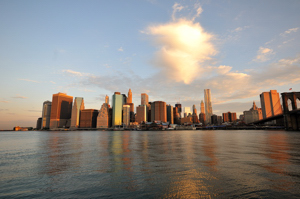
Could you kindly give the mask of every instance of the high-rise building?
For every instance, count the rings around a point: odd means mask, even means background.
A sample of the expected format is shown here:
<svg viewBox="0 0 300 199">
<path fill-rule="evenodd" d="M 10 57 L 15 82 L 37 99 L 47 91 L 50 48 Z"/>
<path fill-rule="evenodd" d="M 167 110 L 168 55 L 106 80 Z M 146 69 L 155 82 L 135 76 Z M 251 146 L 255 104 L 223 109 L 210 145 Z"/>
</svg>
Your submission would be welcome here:
<svg viewBox="0 0 300 199">
<path fill-rule="evenodd" d="M 250 109 L 249 111 L 244 111 L 243 114 L 244 112 L 243 116 L 243 120 L 246 124 L 256 121 L 263 119 L 262 114 L 261 108 L 257 108 L 257 107 L 254 101 L 253 100 L 253 105 Z"/>
<path fill-rule="evenodd" d="M 130 124 L 130 105 L 123 105 L 123 112 L 122 110 L 123 114 L 123 123 L 125 126 L 129 126 Z"/>
<path fill-rule="evenodd" d="M 120 94 L 120 92 L 115 92 L 113 96 L 112 97 L 112 103 L 113 107 L 112 108 L 112 126 L 115 127 L 117 125 L 122 125 L 122 116 L 123 100 L 123 95 Z"/>
<path fill-rule="evenodd" d="M 139 124 L 143 122 L 146 122 L 147 120 L 147 115 L 148 117 L 147 110 L 147 106 L 145 105 L 141 105 L 137 107 L 136 108 L 136 122 L 140 123 Z"/>
<path fill-rule="evenodd" d="M 282 114 L 282 108 L 280 100 L 279 93 L 275 90 L 270 90 L 270 92 L 262 92 L 264 93 L 260 94 L 260 98 L 262 110 L 262 114 L 264 119 L 270 117 L 280 114 Z"/>
<path fill-rule="evenodd" d="M 97 121 L 97 128 L 109 128 L 109 105 L 107 103 L 103 103 L 100 110 L 98 114 Z"/>
<path fill-rule="evenodd" d="M 128 94 L 127 103 L 132 103 L 132 93 L 131 89 L 129 89 Z"/>
<path fill-rule="evenodd" d="M 105 103 L 109 105 L 109 96 L 106 95 L 105 98 Z"/>
<path fill-rule="evenodd" d="M 193 112 L 192 116 L 193 120 L 193 123 L 199 123 L 197 112 L 196 106 L 194 104 L 193 107 Z"/>
<path fill-rule="evenodd" d="M 98 110 L 94 109 L 83 109 L 85 110 L 81 110 L 80 116 L 80 120 L 79 125 L 80 123 L 80 128 L 96 128 L 97 118 L 98 114 Z"/>
<path fill-rule="evenodd" d="M 211 124 L 218 125 L 218 116 L 214 114 L 211 116 Z"/>
<path fill-rule="evenodd" d="M 69 127 L 73 128 L 77 128 L 79 127 L 80 115 L 81 110 L 85 109 L 84 108 L 84 101 L 82 97 L 75 97 L 75 98 L 72 110 L 71 119 L 71 126 Z"/>
<path fill-rule="evenodd" d="M 199 115 L 199 121 L 203 124 L 201 125 L 206 125 L 206 118 L 205 113 L 202 113 L 202 111 Z"/>
<path fill-rule="evenodd" d="M 212 109 L 211 98 L 211 93 L 210 89 L 204 89 L 204 94 L 205 108 L 206 122 L 207 124 L 211 124 L 211 117 L 213 113 Z"/>
<path fill-rule="evenodd" d="M 205 107 L 203 101 L 204 100 L 201 100 L 201 104 L 200 105 L 201 109 L 201 113 L 205 113 Z"/>
<path fill-rule="evenodd" d="M 235 122 L 237 120 L 236 115 L 236 113 L 235 112 L 231 113 L 232 112 L 228 112 L 226 113 L 222 113 L 223 117 L 223 122 Z"/>
<path fill-rule="evenodd" d="M 36 126 L 37 131 L 38 130 L 40 130 L 42 125 L 42 117 L 38 118 Z"/>
<path fill-rule="evenodd" d="M 49 129 L 50 125 L 51 108 L 51 104 L 53 104 L 49 101 L 45 101 L 43 104 L 42 116 L 42 120 L 41 129 Z"/>
<path fill-rule="evenodd" d="M 181 115 L 182 111 L 182 107 L 180 103 L 178 102 L 179 103 L 175 104 L 175 107 L 177 107 L 178 115 L 179 113 L 179 118 L 183 117 Z"/>
<path fill-rule="evenodd" d="M 70 127 L 70 123 L 72 108 L 73 97 L 68 95 L 64 93 L 56 93 L 58 94 L 53 94 L 52 101 L 51 111 L 50 120 L 50 129 L 61 128 L 66 128 Z"/>
<path fill-rule="evenodd" d="M 167 120 L 169 123 L 170 124 L 174 124 L 174 119 L 173 110 L 173 106 L 169 105 L 167 105 Z"/>
<path fill-rule="evenodd" d="M 122 94 L 123 98 L 123 105 L 127 103 L 127 98 L 126 94 Z"/>
<path fill-rule="evenodd" d="M 156 101 L 151 104 L 151 119 L 152 121 L 156 121 L 167 122 L 166 107 L 166 102 L 160 101 Z"/>
<path fill-rule="evenodd" d="M 149 101 L 148 95 L 146 93 L 142 93 L 141 96 L 141 105 L 148 105 Z"/>
</svg>

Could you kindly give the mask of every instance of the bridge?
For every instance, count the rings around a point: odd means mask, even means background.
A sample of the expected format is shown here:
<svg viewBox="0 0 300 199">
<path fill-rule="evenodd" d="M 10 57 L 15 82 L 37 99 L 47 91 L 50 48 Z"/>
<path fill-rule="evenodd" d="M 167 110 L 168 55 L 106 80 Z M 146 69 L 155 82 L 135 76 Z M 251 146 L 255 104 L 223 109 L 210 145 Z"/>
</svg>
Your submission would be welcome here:
<svg viewBox="0 0 300 199">
<path fill-rule="evenodd" d="M 280 119 L 284 118 L 284 125 L 286 130 L 292 130 L 299 131 L 300 129 L 300 92 L 285 92 L 281 94 L 283 113 L 279 114 L 260 120 L 252 122 L 252 124 L 263 124 L 263 123 L 271 121 Z"/>
</svg>

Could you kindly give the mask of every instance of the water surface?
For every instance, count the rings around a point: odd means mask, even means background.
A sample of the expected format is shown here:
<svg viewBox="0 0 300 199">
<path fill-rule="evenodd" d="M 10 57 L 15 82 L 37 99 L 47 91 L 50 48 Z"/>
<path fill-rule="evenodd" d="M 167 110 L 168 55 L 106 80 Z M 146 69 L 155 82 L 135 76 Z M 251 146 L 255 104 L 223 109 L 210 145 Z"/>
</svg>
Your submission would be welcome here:
<svg viewBox="0 0 300 199">
<path fill-rule="evenodd" d="M 5 198 L 97 198 L 101 197 L 112 198 L 300 198 L 300 132 L 272 131 L 219 131 L 160 131 L 74 131 L 66 132 L 58 131 L 0 132 L 0 197 Z"/>
</svg>

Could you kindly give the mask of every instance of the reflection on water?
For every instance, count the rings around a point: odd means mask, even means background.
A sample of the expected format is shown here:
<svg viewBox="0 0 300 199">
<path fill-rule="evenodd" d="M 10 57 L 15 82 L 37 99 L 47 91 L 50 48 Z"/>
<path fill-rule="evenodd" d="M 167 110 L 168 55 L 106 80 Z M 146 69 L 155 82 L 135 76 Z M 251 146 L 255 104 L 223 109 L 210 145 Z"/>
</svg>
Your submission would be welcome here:
<svg viewBox="0 0 300 199">
<path fill-rule="evenodd" d="M 0 197 L 35 198 L 86 198 L 99 197 L 122 198 L 259 198 L 299 198 L 300 170 L 300 149 L 299 145 L 300 134 L 281 131 L 171 131 L 166 132 L 136 131 L 111 132 L 105 131 L 75 131 L 73 132 L 35 132 L 21 133 L 2 132 L 0 142 Z"/>
</svg>

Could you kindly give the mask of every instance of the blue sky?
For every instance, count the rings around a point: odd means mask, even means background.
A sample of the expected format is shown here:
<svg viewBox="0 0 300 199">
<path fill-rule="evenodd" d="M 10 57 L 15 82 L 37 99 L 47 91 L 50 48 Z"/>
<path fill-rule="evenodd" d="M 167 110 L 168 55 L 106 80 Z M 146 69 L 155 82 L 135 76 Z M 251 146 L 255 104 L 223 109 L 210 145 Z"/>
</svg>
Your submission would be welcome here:
<svg viewBox="0 0 300 199">
<path fill-rule="evenodd" d="M 111 96 L 115 90 L 125 94 L 131 88 L 135 105 L 140 105 L 140 95 L 143 91 L 148 93 L 150 101 L 161 100 L 173 105 L 179 100 L 184 107 L 190 107 L 195 103 L 199 113 L 204 88 L 211 88 L 213 112 L 219 115 L 223 112 L 231 111 L 240 114 L 251 107 L 253 99 L 260 108 L 259 93 L 273 89 L 279 92 L 288 92 L 289 88 L 299 92 L 300 75 L 300 29 L 300 1 L 210 1 L 158 1 L 154 0 L 144 1 L 8 1 L 0 0 L 0 71 L 0 129 L 11 129 L 15 126 L 35 126 L 37 118 L 41 116 L 42 103 L 47 100 L 52 100 L 52 93 L 63 92 L 75 97 L 84 97 L 86 108 L 99 109 L 104 100 L 105 95 Z"/>
</svg>

